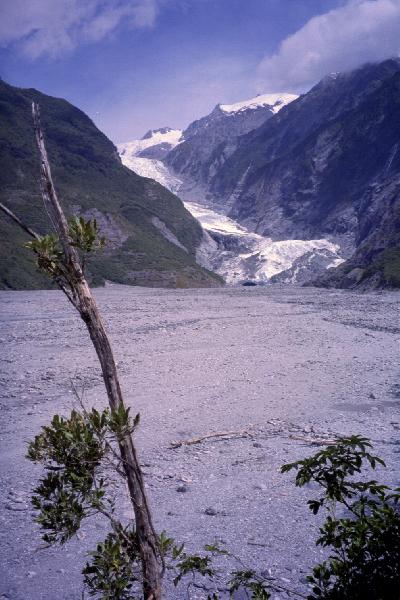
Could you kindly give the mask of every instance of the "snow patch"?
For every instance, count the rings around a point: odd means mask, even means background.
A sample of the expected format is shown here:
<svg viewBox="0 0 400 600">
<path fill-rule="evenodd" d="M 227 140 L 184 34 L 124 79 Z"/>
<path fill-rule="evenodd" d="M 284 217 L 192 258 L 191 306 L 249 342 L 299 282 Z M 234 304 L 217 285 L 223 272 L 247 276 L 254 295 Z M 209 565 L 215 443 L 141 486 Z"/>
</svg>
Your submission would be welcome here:
<svg viewBox="0 0 400 600">
<path fill-rule="evenodd" d="M 263 106 L 269 107 L 274 114 L 275 114 L 285 106 L 299 97 L 297 95 L 289 94 L 263 94 L 244 101 L 231 104 L 220 104 L 219 107 L 223 112 L 230 113 L 234 113 L 246 110 L 253 110 Z"/>
<path fill-rule="evenodd" d="M 133 157 L 137 155 L 142 151 L 156 145 L 163 144 L 168 144 L 172 148 L 179 144 L 182 140 L 182 130 L 176 129 L 163 128 L 159 130 L 155 130 L 147 133 L 142 139 L 119 144 L 117 147 L 122 160 L 123 160 L 123 157 Z"/>
</svg>

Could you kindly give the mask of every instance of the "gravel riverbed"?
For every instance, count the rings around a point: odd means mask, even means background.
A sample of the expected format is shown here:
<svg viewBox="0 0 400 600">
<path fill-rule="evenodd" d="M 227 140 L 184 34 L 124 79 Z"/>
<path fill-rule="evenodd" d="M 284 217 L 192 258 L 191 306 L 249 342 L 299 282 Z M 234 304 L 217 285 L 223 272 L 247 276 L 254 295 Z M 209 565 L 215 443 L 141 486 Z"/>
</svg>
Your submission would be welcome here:
<svg viewBox="0 0 400 600">
<path fill-rule="evenodd" d="M 400 329 L 398 292 L 358 294 L 349 292 L 290 287 L 238 288 L 191 290 L 159 290 L 112 285 L 95 291 L 114 347 L 126 401 L 142 418 L 136 437 L 157 528 L 187 543 L 189 550 L 201 550 L 204 544 L 219 541 L 251 567 L 269 574 L 277 583 L 304 593 L 306 575 L 322 555 L 314 543 L 319 524 L 306 508 L 306 501 L 316 490 L 294 488 L 292 474 L 280 475 L 281 464 L 312 454 L 320 447 L 311 442 L 341 434 L 360 434 L 372 438 L 377 453 L 385 459 L 388 468 L 378 475 L 388 483 L 399 484 L 400 375 L 398 362 Z M 102 407 L 106 402 L 97 360 L 84 327 L 61 293 L 53 291 L 0 292 L 1 408 L 0 505 L 1 509 L 0 598 L 14 600 L 79 600 L 82 596 L 81 569 L 87 553 L 106 532 L 105 524 L 97 518 L 86 522 L 78 537 L 61 548 L 44 549 L 29 501 L 30 492 L 40 475 L 40 469 L 25 459 L 27 443 L 55 413 L 68 414 L 75 403 L 72 385 L 85 390 L 86 405 Z M 170 443 L 221 432 L 237 432 L 229 438 L 215 437 L 193 445 L 172 449 Z M 165 598 L 173 600 L 186 597 L 186 588 L 175 590 L 167 583 Z M 123 488 L 120 492 L 121 510 L 129 517 L 129 508 Z M 205 598 L 207 594 L 197 587 L 192 597 Z M 286 598 L 285 594 L 274 593 L 274 598 Z"/>
</svg>

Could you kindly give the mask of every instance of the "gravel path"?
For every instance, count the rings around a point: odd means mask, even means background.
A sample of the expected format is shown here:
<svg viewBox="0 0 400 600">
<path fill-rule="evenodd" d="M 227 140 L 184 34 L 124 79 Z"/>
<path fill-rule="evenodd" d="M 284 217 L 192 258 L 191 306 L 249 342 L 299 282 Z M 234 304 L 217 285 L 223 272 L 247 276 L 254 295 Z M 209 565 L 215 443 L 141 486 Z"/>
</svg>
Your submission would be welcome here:
<svg viewBox="0 0 400 600">
<path fill-rule="evenodd" d="M 195 550 L 218 539 L 250 565 L 271 574 L 281 584 L 303 590 L 305 576 L 322 551 L 314 545 L 318 525 L 304 504 L 314 490 L 296 490 L 291 476 L 278 473 L 281 464 L 315 452 L 308 439 L 355 432 L 373 438 L 377 452 L 387 461 L 386 482 L 399 484 L 398 452 L 400 385 L 398 363 L 400 326 L 398 293 L 353 294 L 348 292 L 281 287 L 198 290 L 162 290 L 110 286 L 97 292 L 119 364 L 125 397 L 135 412 L 142 412 L 141 428 L 136 436 L 157 525 Z M 26 444 L 56 412 L 67 414 L 73 403 L 70 381 L 85 388 L 87 405 L 104 406 L 105 397 L 96 359 L 84 328 L 60 292 L 35 292 L 0 292 L 1 408 L 0 504 L 1 508 L 0 598 L 16 600 L 77 600 L 81 598 L 81 567 L 87 551 L 105 531 L 102 521 L 86 523 L 79 538 L 58 549 L 42 550 L 38 530 L 32 522 L 29 493 L 41 471 L 25 459 Z M 247 435 L 230 439 L 211 438 L 200 444 L 171 449 L 171 442 L 223 431 L 248 431 Z M 166 598 L 173 600 L 185 597 L 184 592 L 167 587 Z M 129 506 L 121 493 L 122 510 L 128 514 Z"/>
</svg>

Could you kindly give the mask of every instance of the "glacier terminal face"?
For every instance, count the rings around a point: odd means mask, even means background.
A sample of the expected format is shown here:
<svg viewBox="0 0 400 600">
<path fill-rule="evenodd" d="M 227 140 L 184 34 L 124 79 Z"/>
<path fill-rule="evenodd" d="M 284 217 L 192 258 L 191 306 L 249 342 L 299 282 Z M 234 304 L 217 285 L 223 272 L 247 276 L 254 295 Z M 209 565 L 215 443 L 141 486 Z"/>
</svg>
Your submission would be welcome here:
<svg viewBox="0 0 400 600">
<path fill-rule="evenodd" d="M 340 246 L 326 239 L 312 240 L 285 240 L 275 241 L 250 231 L 225 215 L 214 211 L 203 206 L 192 202 L 184 202 L 185 206 L 201 224 L 205 232 L 201 245 L 199 256 L 199 261 L 202 266 L 210 268 L 222 276 L 228 284 L 239 284 L 245 281 L 251 281 L 261 284 L 272 282 L 295 283 L 307 280 L 306 274 L 312 276 L 327 268 L 338 265 L 344 260 L 340 255 Z M 279 274 L 284 274 L 283 280 L 275 279 Z"/>
</svg>

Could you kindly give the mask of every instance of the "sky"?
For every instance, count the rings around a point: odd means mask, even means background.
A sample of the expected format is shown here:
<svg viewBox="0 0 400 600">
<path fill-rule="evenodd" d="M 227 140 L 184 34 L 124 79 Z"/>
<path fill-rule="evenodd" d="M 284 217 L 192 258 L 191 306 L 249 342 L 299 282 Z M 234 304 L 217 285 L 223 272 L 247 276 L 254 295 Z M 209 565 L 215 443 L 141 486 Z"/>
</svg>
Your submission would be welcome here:
<svg viewBox="0 0 400 600">
<path fill-rule="evenodd" d="M 147 130 L 165 126 L 184 128 L 192 121 L 210 112 L 217 103 L 230 103 L 253 97 L 259 93 L 305 92 L 327 73 L 352 69 L 368 61 L 377 61 L 400 54 L 400 0 L 0 0 L 0 77 L 8 83 L 21 87 L 33 87 L 52 96 L 63 97 L 86 112 L 101 130 L 116 143 L 125 142 L 143 135 Z"/>
</svg>

